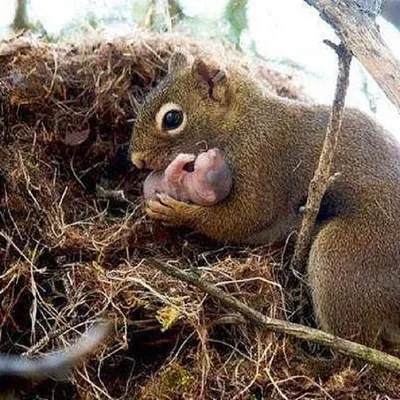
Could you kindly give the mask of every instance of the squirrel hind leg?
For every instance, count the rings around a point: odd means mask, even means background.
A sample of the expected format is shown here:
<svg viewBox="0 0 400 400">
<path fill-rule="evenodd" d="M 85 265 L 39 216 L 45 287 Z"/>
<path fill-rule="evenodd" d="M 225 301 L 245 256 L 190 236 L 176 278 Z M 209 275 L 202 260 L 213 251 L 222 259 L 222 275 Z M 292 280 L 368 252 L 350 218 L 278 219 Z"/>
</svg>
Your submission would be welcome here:
<svg viewBox="0 0 400 400">
<path fill-rule="evenodd" d="M 400 274 L 390 275 L 390 257 L 384 258 L 384 251 L 365 257 L 364 248 L 356 240 L 364 240 L 359 233 L 366 226 L 352 226 L 352 221 L 334 221 L 322 229 L 315 238 L 310 254 L 308 265 L 308 278 L 311 289 L 314 308 L 318 323 L 323 330 L 338 336 L 380 349 L 384 349 L 383 337 L 386 327 L 398 325 L 399 319 L 396 311 L 400 305 L 397 293 L 390 288 L 384 291 L 379 289 L 388 285 L 388 281 L 393 288 L 400 286 Z M 395 331 L 400 339 L 399 332 L 392 328 L 392 339 Z"/>
<path fill-rule="evenodd" d="M 392 325 L 390 325 L 386 326 L 382 334 L 382 340 L 384 348 L 387 349 L 388 352 L 396 354 L 398 356 L 400 356 L 400 324 L 396 326 Z"/>
</svg>

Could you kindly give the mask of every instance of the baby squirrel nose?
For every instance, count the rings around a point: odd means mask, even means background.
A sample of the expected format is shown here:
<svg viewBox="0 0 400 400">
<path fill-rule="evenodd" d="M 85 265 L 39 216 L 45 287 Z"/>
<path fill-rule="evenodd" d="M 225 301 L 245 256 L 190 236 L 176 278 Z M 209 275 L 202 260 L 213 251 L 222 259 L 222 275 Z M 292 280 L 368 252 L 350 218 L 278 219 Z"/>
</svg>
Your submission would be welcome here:
<svg viewBox="0 0 400 400">
<path fill-rule="evenodd" d="M 135 167 L 139 169 L 143 169 L 145 167 L 145 163 L 143 159 L 143 153 L 139 152 L 136 152 L 131 154 L 131 161 Z"/>
</svg>

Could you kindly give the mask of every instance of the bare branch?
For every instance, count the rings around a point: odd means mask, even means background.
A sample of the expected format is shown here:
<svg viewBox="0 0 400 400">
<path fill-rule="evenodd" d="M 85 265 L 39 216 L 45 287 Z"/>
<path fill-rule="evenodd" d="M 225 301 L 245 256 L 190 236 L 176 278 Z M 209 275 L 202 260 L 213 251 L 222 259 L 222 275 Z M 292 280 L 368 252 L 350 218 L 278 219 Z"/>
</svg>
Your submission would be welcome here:
<svg viewBox="0 0 400 400">
<path fill-rule="evenodd" d="M 354 0 L 362 10 L 370 15 L 375 17 L 380 13 L 382 5 L 383 0 Z"/>
<path fill-rule="evenodd" d="M 363 65 L 368 71 L 390 100 L 400 111 L 400 64 L 383 39 L 373 18 L 368 12 L 363 11 L 361 7 L 353 0 L 304 0 L 309 4 L 318 10 L 322 18 L 331 25 L 340 38 L 343 43 Z"/>
<path fill-rule="evenodd" d="M 342 44 L 338 46 L 328 41 L 324 42 L 334 49 L 338 55 L 339 59 L 339 69 L 333 105 L 317 169 L 311 182 L 309 187 L 307 201 L 304 211 L 304 215 L 298 237 L 294 254 L 292 261 L 292 266 L 297 270 L 303 269 L 309 253 L 311 245 L 313 228 L 318 214 L 323 196 L 328 186 L 331 182 L 331 165 L 339 133 L 341 128 L 346 94 L 349 83 L 350 66 L 352 57 L 350 53 Z"/>
<path fill-rule="evenodd" d="M 149 265 L 166 274 L 196 287 L 213 297 L 219 300 L 222 304 L 239 312 L 248 320 L 264 329 L 270 330 L 278 333 L 282 333 L 319 344 L 327 346 L 349 356 L 355 357 L 374 365 L 382 367 L 395 372 L 400 373 L 400 359 L 385 353 L 351 341 L 340 338 L 316 329 L 278 319 L 267 317 L 220 289 L 193 273 L 189 273 L 161 261 L 155 259 L 151 259 L 147 261 Z"/>
</svg>

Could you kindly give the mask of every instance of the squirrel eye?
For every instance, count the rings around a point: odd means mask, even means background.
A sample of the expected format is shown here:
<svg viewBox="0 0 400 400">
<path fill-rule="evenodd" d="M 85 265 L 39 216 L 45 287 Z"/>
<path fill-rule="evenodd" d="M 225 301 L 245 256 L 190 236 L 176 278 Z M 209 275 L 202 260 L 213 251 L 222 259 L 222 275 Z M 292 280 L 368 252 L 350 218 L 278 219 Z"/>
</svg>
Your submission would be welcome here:
<svg viewBox="0 0 400 400">
<path fill-rule="evenodd" d="M 183 112 L 180 110 L 171 110 L 166 113 L 163 118 L 162 125 L 163 130 L 167 130 L 166 131 L 175 129 L 177 128 L 182 124 L 183 120 Z"/>
<path fill-rule="evenodd" d="M 178 104 L 172 103 L 166 103 L 161 107 L 156 116 L 157 126 L 162 134 L 170 136 L 174 136 L 180 133 L 184 130 L 187 121 L 186 114 Z"/>
</svg>

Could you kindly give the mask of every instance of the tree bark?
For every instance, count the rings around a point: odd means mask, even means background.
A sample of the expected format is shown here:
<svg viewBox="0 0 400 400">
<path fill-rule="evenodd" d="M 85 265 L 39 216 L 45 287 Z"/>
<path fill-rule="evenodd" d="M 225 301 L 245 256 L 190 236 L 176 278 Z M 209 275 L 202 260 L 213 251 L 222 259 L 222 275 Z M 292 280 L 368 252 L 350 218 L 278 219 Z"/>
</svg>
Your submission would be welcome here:
<svg viewBox="0 0 400 400">
<path fill-rule="evenodd" d="M 400 113 L 400 64 L 381 36 L 378 28 L 372 16 L 361 8 L 354 0 L 304 0 L 319 11 L 321 18 L 325 20 L 333 28 L 340 38 L 342 42 L 354 55 L 367 70 L 384 92 L 389 99 L 397 108 Z"/>
<path fill-rule="evenodd" d="M 352 0 L 356 2 L 361 9 L 363 11 L 369 14 L 374 17 L 375 17 L 380 13 L 382 5 L 382 2 L 386 0 Z"/>
</svg>

